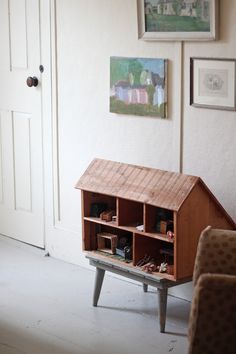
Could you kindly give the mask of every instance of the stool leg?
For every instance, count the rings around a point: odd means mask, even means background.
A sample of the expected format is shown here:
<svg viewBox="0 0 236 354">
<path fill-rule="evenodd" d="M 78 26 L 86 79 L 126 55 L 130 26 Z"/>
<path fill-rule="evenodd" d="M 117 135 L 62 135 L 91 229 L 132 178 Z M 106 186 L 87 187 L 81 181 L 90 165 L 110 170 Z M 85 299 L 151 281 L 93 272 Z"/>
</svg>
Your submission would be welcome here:
<svg viewBox="0 0 236 354">
<path fill-rule="evenodd" d="M 93 301 L 93 306 L 96 307 L 98 302 L 102 286 L 105 273 L 105 270 L 101 269 L 96 267 L 95 284 L 94 288 Z"/>
<path fill-rule="evenodd" d="M 158 297 L 159 315 L 160 331 L 161 333 L 165 332 L 166 314 L 167 302 L 168 288 L 157 288 L 158 292 Z"/>
<path fill-rule="evenodd" d="M 148 290 L 148 285 L 143 283 L 143 291 L 146 293 Z"/>
</svg>

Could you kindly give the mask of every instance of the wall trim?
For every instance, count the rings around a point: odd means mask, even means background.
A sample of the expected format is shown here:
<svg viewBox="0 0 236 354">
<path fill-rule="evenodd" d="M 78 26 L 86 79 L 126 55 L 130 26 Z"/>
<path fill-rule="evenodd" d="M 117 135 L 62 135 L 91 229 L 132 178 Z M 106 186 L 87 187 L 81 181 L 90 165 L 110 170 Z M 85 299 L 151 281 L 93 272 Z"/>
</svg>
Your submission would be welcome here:
<svg viewBox="0 0 236 354">
<path fill-rule="evenodd" d="M 176 118 L 173 122 L 173 153 L 174 157 L 173 170 L 181 173 L 183 169 L 183 110 L 183 95 L 184 97 L 183 90 L 184 90 L 183 85 L 183 46 L 184 46 L 183 42 L 175 42 L 175 59 L 174 63 L 175 69 L 179 76 L 175 75 L 175 81 L 173 77 L 174 82 L 173 93 L 174 91 L 173 99 L 176 99 L 175 104 Z M 176 92 L 176 97 L 175 95 Z"/>
</svg>

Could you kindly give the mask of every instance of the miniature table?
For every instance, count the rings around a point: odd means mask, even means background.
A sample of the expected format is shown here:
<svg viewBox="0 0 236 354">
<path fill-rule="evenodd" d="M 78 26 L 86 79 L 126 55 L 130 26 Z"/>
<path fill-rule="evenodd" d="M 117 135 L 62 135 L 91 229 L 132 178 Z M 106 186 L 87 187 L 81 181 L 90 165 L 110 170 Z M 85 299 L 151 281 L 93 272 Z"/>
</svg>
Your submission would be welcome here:
<svg viewBox="0 0 236 354">
<path fill-rule="evenodd" d="M 167 302 L 168 288 L 190 281 L 190 279 L 181 281 L 172 281 L 165 278 L 162 278 L 152 274 L 144 272 L 137 268 L 132 268 L 125 264 L 118 264 L 111 260 L 104 258 L 104 259 L 99 257 L 94 254 L 87 254 L 85 257 L 89 259 L 90 265 L 96 267 L 96 271 L 94 291 L 93 298 L 93 306 L 97 306 L 103 282 L 105 271 L 108 271 L 142 283 L 144 292 L 147 292 L 149 285 L 157 288 L 158 298 L 158 302 L 160 331 L 162 334 L 165 330 L 166 314 Z"/>
</svg>

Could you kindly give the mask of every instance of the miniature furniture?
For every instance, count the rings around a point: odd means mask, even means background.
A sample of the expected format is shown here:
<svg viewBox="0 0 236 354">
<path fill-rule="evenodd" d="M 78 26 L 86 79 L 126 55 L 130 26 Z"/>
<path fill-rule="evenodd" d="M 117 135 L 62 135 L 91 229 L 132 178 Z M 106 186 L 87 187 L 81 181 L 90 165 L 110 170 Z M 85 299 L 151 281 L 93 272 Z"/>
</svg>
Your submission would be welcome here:
<svg viewBox="0 0 236 354">
<path fill-rule="evenodd" d="M 189 326 L 189 354 L 196 354 L 209 353 L 220 354 L 224 353 L 231 354 L 235 353 L 236 343 L 236 241 L 236 231 L 219 230 L 208 227 L 202 233 L 199 242 L 196 259 L 193 278 L 194 284 L 194 289 L 193 300 L 191 308 Z"/>
<path fill-rule="evenodd" d="M 95 266 L 97 271 L 94 306 L 97 302 L 104 274 L 103 270 L 121 271 L 124 276 L 138 277 L 139 281 L 143 282 L 145 291 L 150 281 L 158 289 L 163 289 L 162 298 L 166 303 L 167 288 L 190 280 L 192 276 L 196 251 L 199 237 L 202 230 L 208 225 L 219 228 L 235 230 L 235 223 L 199 177 L 105 160 L 95 158 L 75 186 L 81 190 L 82 210 L 83 248 L 86 252 L 91 264 Z M 98 251 L 98 234 L 107 234 L 117 235 L 116 255 L 111 250 L 111 245 L 107 239 L 102 251 Z M 114 211 L 111 221 L 103 220 L 100 216 L 105 210 Z M 160 331 L 163 331 L 163 319 Z M 161 313 L 165 313 L 163 305 Z"/>
</svg>

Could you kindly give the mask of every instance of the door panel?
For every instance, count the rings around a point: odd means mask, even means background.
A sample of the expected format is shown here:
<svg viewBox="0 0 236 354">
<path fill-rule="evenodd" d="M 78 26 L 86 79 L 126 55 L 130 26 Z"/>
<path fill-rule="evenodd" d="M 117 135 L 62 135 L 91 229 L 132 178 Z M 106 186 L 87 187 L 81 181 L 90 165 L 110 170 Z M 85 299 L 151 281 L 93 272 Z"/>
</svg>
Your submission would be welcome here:
<svg viewBox="0 0 236 354">
<path fill-rule="evenodd" d="M 26 69 L 27 67 L 27 24 L 25 0 L 9 0 L 9 25 L 10 47 L 10 63 L 11 69 L 17 68 Z M 20 46 L 17 44 L 20 43 Z"/>
<path fill-rule="evenodd" d="M 0 59 L 0 178 L 0 233 L 40 247 L 44 246 L 44 211 L 43 188 L 43 166 L 42 157 L 43 151 L 41 105 L 41 82 L 42 78 L 39 70 L 40 60 L 40 25 L 39 0 L 0 0 L 0 44 L 2 49 Z M 36 76 L 39 80 L 38 86 L 29 88 L 25 83 L 28 76 Z"/>
<path fill-rule="evenodd" d="M 31 139 L 30 128 L 31 121 L 31 116 L 28 114 L 13 112 L 12 120 L 13 132 L 13 161 L 14 187 L 14 204 L 15 210 L 23 210 L 28 212 L 32 212 L 31 197 L 32 199 L 31 180 L 31 147 L 30 143 Z"/>
</svg>

